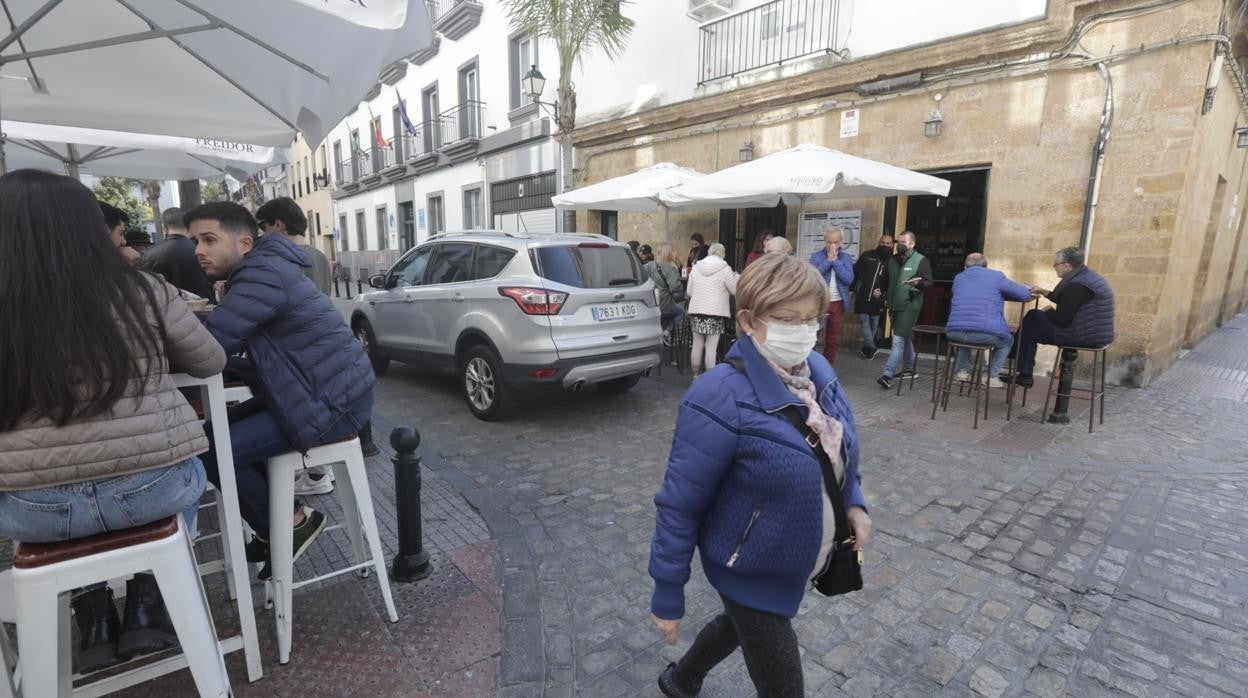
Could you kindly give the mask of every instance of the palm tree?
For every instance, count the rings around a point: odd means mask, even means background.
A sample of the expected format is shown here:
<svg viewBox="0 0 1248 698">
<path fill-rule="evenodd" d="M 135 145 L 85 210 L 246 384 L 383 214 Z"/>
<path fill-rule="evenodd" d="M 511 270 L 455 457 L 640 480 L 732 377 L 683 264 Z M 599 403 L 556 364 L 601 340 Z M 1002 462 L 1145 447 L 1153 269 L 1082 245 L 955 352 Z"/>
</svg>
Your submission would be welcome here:
<svg viewBox="0 0 1248 698">
<path fill-rule="evenodd" d="M 508 14 L 512 31 L 524 31 L 534 37 L 550 39 L 555 45 L 559 62 L 559 76 L 557 92 L 557 120 L 558 132 L 555 137 L 561 148 L 564 192 L 574 187 L 572 135 L 576 122 L 576 92 L 572 80 L 572 67 L 592 50 L 600 50 L 609 58 L 615 58 L 623 51 L 634 25 L 632 20 L 621 15 L 621 7 L 628 0 L 504 0 L 503 4 Z M 565 230 L 575 230 L 575 213 L 569 210 L 565 215 Z"/>
<path fill-rule="evenodd" d="M 162 191 L 162 183 L 157 180 L 146 180 L 143 185 L 143 190 L 148 203 L 152 211 L 153 218 L 155 229 L 155 233 L 153 237 L 153 242 L 157 242 L 162 241 L 165 235 L 159 202 Z"/>
</svg>

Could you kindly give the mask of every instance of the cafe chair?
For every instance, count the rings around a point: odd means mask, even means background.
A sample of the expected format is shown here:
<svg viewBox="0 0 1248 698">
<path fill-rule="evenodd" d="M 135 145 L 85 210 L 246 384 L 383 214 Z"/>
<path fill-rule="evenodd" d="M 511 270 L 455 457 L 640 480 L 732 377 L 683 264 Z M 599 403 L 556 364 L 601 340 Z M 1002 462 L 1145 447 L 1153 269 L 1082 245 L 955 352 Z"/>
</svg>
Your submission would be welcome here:
<svg viewBox="0 0 1248 698">
<path fill-rule="evenodd" d="M 1050 401 L 1062 398 L 1089 401 L 1088 432 L 1092 433 L 1099 406 L 1099 424 L 1104 425 L 1104 400 L 1106 381 L 1105 377 L 1107 352 L 1110 345 L 1095 347 L 1058 346 L 1041 417 L 1042 424 L 1048 422 Z M 1077 386 L 1073 383 L 1078 377 L 1073 375 L 1068 393 L 1061 393 L 1060 386 L 1063 358 L 1068 352 L 1075 355 L 1075 360 L 1070 362 L 1069 366 L 1072 370 L 1077 365 L 1079 355 L 1088 353 L 1091 357 L 1091 380 L 1086 386 Z"/>
<path fill-rule="evenodd" d="M 70 619 L 70 591 L 92 584 L 150 571 L 156 579 L 182 649 L 182 655 L 159 661 L 189 666 L 199 696 L 229 696 L 232 692 L 208 602 L 198 573 L 190 541 L 180 516 L 175 515 L 143 526 L 56 543 L 18 543 L 4 587 L 11 584 L 12 613 L 17 625 L 18 654 L 16 661 L 17 686 L 12 681 L 14 674 L 6 670 L 6 681 L 0 681 L 0 696 L 16 688 L 24 698 L 69 696 L 74 692 Z M 137 683 L 127 672 L 77 687 L 77 691 L 100 695 Z M 144 666 L 132 672 L 136 675 L 156 676 Z M 6 651 L 5 666 L 9 669 L 11 656 Z M 8 650 L 6 637 L 0 649 Z"/>
<path fill-rule="evenodd" d="M 983 417 L 987 420 L 988 412 L 989 387 L 985 384 L 987 379 L 986 372 L 988 357 L 992 349 L 992 345 L 959 342 L 948 339 L 943 372 L 936 382 L 936 396 L 933 401 L 931 419 L 935 419 L 937 407 L 946 412 L 954 380 L 955 361 L 958 349 L 966 349 L 971 352 L 972 360 L 971 378 L 969 386 L 961 380 L 958 391 L 961 396 L 965 387 L 974 399 L 975 407 L 973 425 L 973 429 L 977 429 L 980 415 L 980 399 L 982 394 L 983 402 Z"/>
<path fill-rule="evenodd" d="M 311 448 L 306 454 L 291 452 L 269 458 L 267 464 L 271 515 L 269 536 L 272 594 L 275 611 L 280 664 L 288 663 L 292 642 L 293 614 L 292 594 L 294 589 L 357 570 L 364 576 L 371 569 L 375 573 L 390 622 L 397 622 L 398 616 L 393 602 L 363 456 L 359 440 L 354 433 L 339 441 Z M 356 563 L 314 578 L 296 582 L 293 578 L 293 522 L 291 516 L 276 513 L 290 510 L 294 497 L 295 474 L 301 469 L 332 465 L 335 478 L 335 492 L 339 498 L 345 520 L 341 526 L 327 526 L 323 532 L 345 527 L 351 542 Z M 365 536 L 371 560 L 364 555 Z"/>
</svg>

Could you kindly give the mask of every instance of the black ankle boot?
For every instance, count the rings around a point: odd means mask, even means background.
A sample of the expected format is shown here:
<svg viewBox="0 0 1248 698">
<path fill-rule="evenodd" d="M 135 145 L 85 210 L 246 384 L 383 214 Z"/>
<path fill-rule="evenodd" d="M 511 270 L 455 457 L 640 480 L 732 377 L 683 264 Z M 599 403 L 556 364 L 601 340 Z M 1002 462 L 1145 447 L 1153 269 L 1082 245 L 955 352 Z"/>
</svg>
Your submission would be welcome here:
<svg viewBox="0 0 1248 698">
<path fill-rule="evenodd" d="M 117 653 L 117 641 L 120 624 L 113 600 L 112 590 L 106 587 L 83 592 L 72 599 L 71 604 L 78 627 L 80 638 L 80 647 L 77 671 L 83 675 L 117 664 L 119 660 Z"/>
<path fill-rule="evenodd" d="M 118 646 L 118 655 L 127 660 L 136 656 L 160 651 L 178 645 L 177 636 L 162 599 L 154 575 L 142 573 L 127 581 L 127 595 L 123 626 Z"/>
<path fill-rule="evenodd" d="M 670 698 L 695 698 L 699 695 L 701 688 L 700 682 L 693 690 L 689 690 L 677 685 L 675 678 L 675 663 L 669 663 L 668 667 L 659 675 L 658 684 L 661 692 Z"/>
</svg>

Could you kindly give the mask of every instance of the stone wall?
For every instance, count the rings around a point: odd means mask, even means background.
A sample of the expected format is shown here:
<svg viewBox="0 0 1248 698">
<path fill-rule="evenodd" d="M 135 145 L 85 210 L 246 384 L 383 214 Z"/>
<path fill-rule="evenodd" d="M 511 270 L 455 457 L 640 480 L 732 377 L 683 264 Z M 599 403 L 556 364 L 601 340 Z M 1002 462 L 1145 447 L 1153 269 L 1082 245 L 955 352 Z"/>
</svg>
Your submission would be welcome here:
<svg viewBox="0 0 1248 698">
<path fill-rule="evenodd" d="M 619 119 L 614 137 L 609 123 L 578 130 L 578 158 L 584 183 L 593 183 L 666 160 L 710 173 L 736 163 L 742 142 L 754 142 L 756 157 L 808 141 L 919 171 L 990 166 L 984 251 L 993 265 L 1018 281 L 1052 287 L 1052 251 L 1079 242 L 1093 148 L 1105 102 L 1106 84 L 1093 65 L 1072 66 L 1073 58 L 1046 70 L 1017 71 L 932 84 L 910 94 L 848 99 L 845 88 L 824 90 L 812 76 L 737 91 L 735 112 L 722 117 L 717 95 Z M 1239 245 L 1239 213 L 1248 194 L 1241 176 L 1244 151 L 1234 147 L 1233 125 L 1248 122 L 1226 68 L 1211 113 L 1201 116 L 1201 104 L 1214 44 L 1204 41 L 1153 48 L 1179 37 L 1216 33 L 1220 7 L 1218 0 L 1195 0 L 1164 11 L 1096 26 L 1080 43 L 1093 56 L 1132 50 L 1108 65 L 1114 88 L 1115 117 L 1106 156 L 1088 264 L 1105 274 L 1116 289 L 1118 338 L 1112 356 L 1111 380 L 1144 385 L 1173 362 L 1184 339 L 1196 282 L 1204 278 L 1193 339 L 1207 335 L 1224 303 L 1234 311 L 1243 306 L 1248 245 Z M 884 74 L 896 75 L 985 49 L 982 35 L 836 67 L 821 73 L 825 85 L 849 85 Z M 1076 17 L 1087 13 L 1086 3 L 1054 1 L 1049 20 L 998 37 L 998 43 L 1021 46 L 1030 52 L 1067 34 Z M 718 210 L 672 212 L 670 241 L 683 248 L 692 231 L 717 239 Z M 663 236 L 663 214 L 619 214 L 620 238 L 654 242 Z M 882 199 L 813 205 L 808 210 L 863 209 L 863 243 L 870 245 L 883 227 Z M 1223 204 L 1204 271 L 1199 266 L 1218 177 L 1225 179 Z M 922 127 L 940 92 L 944 135 L 925 139 Z M 860 109 L 859 136 L 839 138 L 840 112 L 851 107 Z M 790 102 L 776 104 L 775 89 L 790 88 Z M 794 240 L 798 211 L 790 207 L 788 232 Z M 581 214 L 577 224 L 587 225 L 591 217 Z"/>
</svg>

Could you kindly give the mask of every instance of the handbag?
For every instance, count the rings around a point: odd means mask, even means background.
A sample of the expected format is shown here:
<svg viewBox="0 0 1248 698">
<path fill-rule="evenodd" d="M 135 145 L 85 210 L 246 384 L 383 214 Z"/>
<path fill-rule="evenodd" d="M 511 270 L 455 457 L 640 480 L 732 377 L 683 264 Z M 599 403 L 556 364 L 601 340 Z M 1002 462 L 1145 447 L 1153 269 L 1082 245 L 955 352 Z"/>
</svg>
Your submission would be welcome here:
<svg viewBox="0 0 1248 698">
<path fill-rule="evenodd" d="M 823 483 L 833 508 L 836 532 L 846 537 L 834 542 L 822 569 L 811 580 L 812 588 L 826 596 L 835 596 L 863 589 L 861 569 L 863 558 L 862 552 L 853 549 L 855 540 L 848 522 L 842 495 L 842 483 L 837 480 L 832 462 L 824 450 L 816 433 L 807 425 L 796 407 L 791 405 L 780 411 L 802 435 L 807 446 L 811 448 L 820 464 Z M 727 361 L 738 371 L 746 373 L 744 362 L 738 357 Z"/>
<path fill-rule="evenodd" d="M 834 596 L 863 589 L 863 582 L 861 572 L 863 557 L 862 552 L 853 549 L 855 540 L 848 522 L 842 495 L 842 484 L 837 480 L 832 463 L 822 446 L 816 433 L 805 423 L 796 407 L 788 406 L 781 411 L 802 435 L 805 442 L 814 452 L 821 465 L 824 485 L 833 508 L 837 534 L 846 536 L 834 542 L 823 567 L 811 580 L 813 589 L 826 596 Z"/>
</svg>

